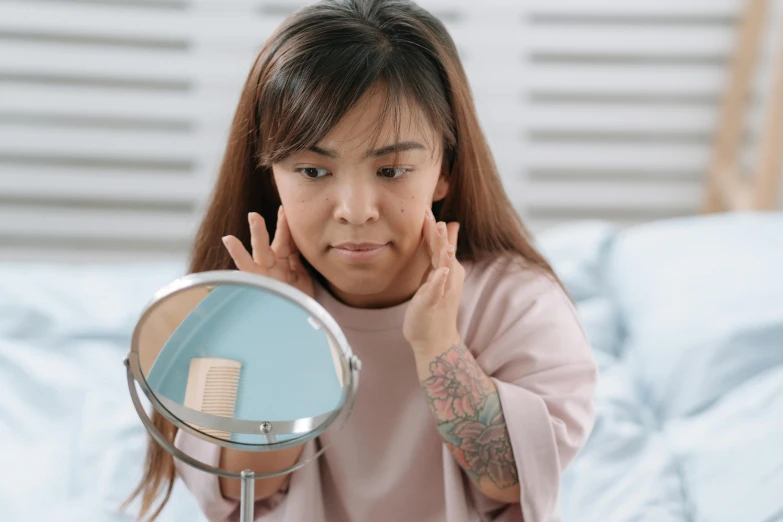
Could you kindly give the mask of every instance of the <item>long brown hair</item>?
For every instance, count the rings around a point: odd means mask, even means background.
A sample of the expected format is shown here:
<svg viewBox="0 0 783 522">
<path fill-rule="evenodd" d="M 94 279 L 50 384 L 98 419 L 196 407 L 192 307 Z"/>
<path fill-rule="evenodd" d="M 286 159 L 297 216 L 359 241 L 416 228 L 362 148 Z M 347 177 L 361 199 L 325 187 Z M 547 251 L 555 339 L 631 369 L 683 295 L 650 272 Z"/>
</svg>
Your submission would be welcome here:
<svg viewBox="0 0 783 522">
<path fill-rule="evenodd" d="M 444 172 L 450 182 L 447 196 L 432 206 L 437 219 L 461 223 L 457 253 L 459 260 L 473 260 L 500 254 L 514 254 L 558 280 L 545 258 L 533 247 L 527 231 L 506 194 L 487 142 L 480 128 L 469 85 L 455 45 L 442 22 L 415 4 L 404 0 L 324 0 L 293 13 L 266 42 L 253 65 L 241 93 L 218 178 L 191 253 L 189 272 L 236 268 L 221 241 L 222 235 L 236 235 L 250 250 L 250 235 L 247 212 L 256 211 L 264 217 L 270 237 L 274 235 L 280 201 L 271 172 L 271 164 L 298 150 L 306 149 L 320 141 L 371 87 L 385 90 L 386 109 L 399 117 L 401 101 L 413 101 L 443 138 Z M 142 495 L 140 519 L 149 511 L 161 493 L 165 497 L 150 518 L 155 519 L 170 495 L 175 477 L 174 459 L 150 438 L 143 479 L 128 501 Z M 177 429 L 155 411 L 152 421 L 168 440 L 173 442 Z M 324 279 L 303 260 L 319 281 Z"/>
</svg>

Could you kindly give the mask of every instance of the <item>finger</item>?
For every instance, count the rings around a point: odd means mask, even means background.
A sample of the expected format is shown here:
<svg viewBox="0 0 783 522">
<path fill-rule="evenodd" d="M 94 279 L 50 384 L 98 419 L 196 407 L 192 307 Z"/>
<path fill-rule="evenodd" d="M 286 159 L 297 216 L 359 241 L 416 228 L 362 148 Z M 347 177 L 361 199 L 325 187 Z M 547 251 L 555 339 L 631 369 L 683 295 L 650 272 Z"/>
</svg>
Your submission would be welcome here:
<svg viewBox="0 0 783 522">
<path fill-rule="evenodd" d="M 425 237 L 431 258 L 432 266 L 436 269 L 441 266 L 441 255 L 444 247 L 447 241 L 447 229 L 445 223 L 436 221 L 431 209 L 428 208 L 425 220 Z"/>
<path fill-rule="evenodd" d="M 456 276 L 456 271 L 455 269 L 458 262 L 456 259 L 456 247 L 453 245 L 449 245 L 447 248 L 447 258 L 444 264 L 449 270 L 449 275 L 445 279 L 444 292 L 448 292 L 450 288 L 452 288 L 454 284 L 454 279 Z"/>
<path fill-rule="evenodd" d="M 236 237 L 228 235 L 222 238 L 225 245 L 236 266 L 240 270 L 254 273 L 258 273 L 260 268 L 255 262 L 252 256 L 247 251 L 240 241 Z"/>
<path fill-rule="evenodd" d="M 459 222 L 450 222 L 447 226 L 448 245 L 446 249 L 447 253 L 447 258 L 443 266 L 448 266 L 451 270 L 452 276 L 447 278 L 445 286 L 445 292 L 448 292 L 452 288 L 454 284 L 453 280 L 455 276 L 455 264 L 457 264 L 456 255 L 458 239 L 458 234 L 460 226 Z"/>
<path fill-rule="evenodd" d="M 285 227 L 288 239 L 287 246 L 288 244 L 288 254 L 289 256 L 300 253 L 298 246 L 296 244 L 290 231 L 290 226 L 285 211 L 281 205 L 278 211 L 284 220 Z"/>
<path fill-rule="evenodd" d="M 428 243 L 431 259 L 432 267 L 436 269 L 442 266 L 443 257 L 442 257 L 444 250 L 448 245 L 448 239 L 447 237 L 448 231 L 445 223 L 441 222 L 437 222 L 432 225 L 428 239 L 429 243 Z"/>
<path fill-rule="evenodd" d="M 248 216 L 251 234 L 251 239 L 252 257 L 254 261 L 258 266 L 268 270 L 274 267 L 276 262 L 274 254 L 269 245 L 269 237 L 265 222 L 262 216 L 258 213 L 252 212 Z"/>
<path fill-rule="evenodd" d="M 271 247 L 274 252 L 276 257 L 280 259 L 289 257 L 292 252 L 292 246 L 293 242 L 285 213 L 281 204 L 278 211 L 278 220 L 274 238 Z"/>
<path fill-rule="evenodd" d="M 439 268 L 449 266 L 451 259 L 453 256 L 452 252 L 453 248 L 447 245 L 441 248 L 436 267 L 435 268 Z"/>
<path fill-rule="evenodd" d="M 295 280 L 298 281 L 309 275 L 306 270 L 303 264 L 299 253 L 295 253 L 289 256 L 289 265 L 291 270 L 295 275 Z"/>
<path fill-rule="evenodd" d="M 460 225 L 458 222 L 450 222 L 447 226 L 448 243 L 456 248 L 458 244 L 458 236 Z"/>
<path fill-rule="evenodd" d="M 436 257 L 438 253 L 434 246 L 434 240 L 437 235 L 436 230 L 436 221 L 430 208 L 427 208 L 425 217 L 423 234 L 427 249 L 433 265 L 436 265 Z"/>
<path fill-rule="evenodd" d="M 439 254 L 437 261 L 437 264 L 435 268 L 439 268 L 443 266 L 447 266 L 449 261 L 448 250 L 449 252 L 450 246 L 448 236 L 448 229 L 446 223 L 440 221 L 437 226 L 438 232 L 436 241 Z"/>
<path fill-rule="evenodd" d="M 432 279 L 427 285 L 426 301 L 426 305 L 431 306 L 437 305 L 443 297 L 445 290 L 445 283 L 448 277 L 449 270 L 446 266 L 433 272 L 435 274 Z"/>
</svg>

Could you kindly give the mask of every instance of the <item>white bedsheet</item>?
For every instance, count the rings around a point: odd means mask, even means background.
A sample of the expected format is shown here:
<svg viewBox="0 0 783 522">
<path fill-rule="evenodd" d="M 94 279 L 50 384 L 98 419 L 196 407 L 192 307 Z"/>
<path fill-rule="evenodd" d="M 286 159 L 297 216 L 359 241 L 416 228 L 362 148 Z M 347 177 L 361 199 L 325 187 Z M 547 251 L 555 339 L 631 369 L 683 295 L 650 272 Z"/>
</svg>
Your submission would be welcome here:
<svg viewBox="0 0 783 522">
<path fill-rule="evenodd" d="M 117 509 L 139 480 L 147 435 L 130 402 L 122 360 L 129 349 L 131 330 L 142 308 L 155 290 L 182 273 L 182 267 L 164 264 L 129 266 L 29 266 L 14 264 L 0 268 L 0 450 L 0 520 L 4 522 L 31 521 L 134 521 L 136 505 L 123 515 Z M 159 521 L 205 521 L 189 492 L 178 482 Z"/>
</svg>

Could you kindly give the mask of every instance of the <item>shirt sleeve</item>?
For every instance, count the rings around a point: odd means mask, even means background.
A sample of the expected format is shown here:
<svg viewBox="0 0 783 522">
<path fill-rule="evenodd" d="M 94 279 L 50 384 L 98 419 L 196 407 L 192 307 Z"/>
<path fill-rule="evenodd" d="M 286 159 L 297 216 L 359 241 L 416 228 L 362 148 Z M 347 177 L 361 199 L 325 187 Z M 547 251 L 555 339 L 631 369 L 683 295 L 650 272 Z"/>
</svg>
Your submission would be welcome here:
<svg viewBox="0 0 783 522">
<path fill-rule="evenodd" d="M 511 443 L 520 484 L 520 507 L 524 520 L 530 522 L 547 522 L 559 519 L 558 493 L 562 474 L 584 444 L 594 425 L 593 397 L 598 377 L 598 368 L 593 358 L 591 348 L 574 307 L 565 291 L 549 275 L 527 271 L 506 272 L 483 307 L 484 331 L 476 331 L 472 343 L 467 345 L 476 356 L 478 363 L 492 379 L 497 388 Z M 497 510 L 501 505 L 479 497 L 479 509 L 485 513 Z M 474 490 L 474 498 L 483 496 Z"/>
</svg>

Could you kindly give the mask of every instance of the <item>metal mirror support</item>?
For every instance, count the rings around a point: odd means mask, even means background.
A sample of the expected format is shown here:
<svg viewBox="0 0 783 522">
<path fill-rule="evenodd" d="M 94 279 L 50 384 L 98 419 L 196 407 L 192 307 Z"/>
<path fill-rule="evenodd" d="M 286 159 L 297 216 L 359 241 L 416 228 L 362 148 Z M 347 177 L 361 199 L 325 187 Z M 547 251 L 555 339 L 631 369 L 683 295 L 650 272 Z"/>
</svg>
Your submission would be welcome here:
<svg viewBox="0 0 783 522">
<path fill-rule="evenodd" d="M 293 287 L 267 277 L 236 271 L 212 271 L 188 275 L 173 281 L 156 293 L 142 314 L 133 333 L 131 349 L 125 360 L 129 390 L 135 409 L 154 440 L 175 457 L 200 470 L 223 477 L 241 479 L 241 521 L 253 521 L 254 481 L 293 472 L 319 456 L 329 447 L 327 443 L 309 458 L 284 469 L 260 474 L 249 468 L 238 473 L 221 469 L 200 461 L 182 451 L 159 432 L 142 405 L 137 388 L 141 389 L 153 408 L 180 430 L 208 442 L 225 448 L 249 451 L 274 451 L 301 445 L 332 429 L 340 430 L 353 407 L 361 364 L 352 351 L 337 323 L 316 301 Z"/>
</svg>

